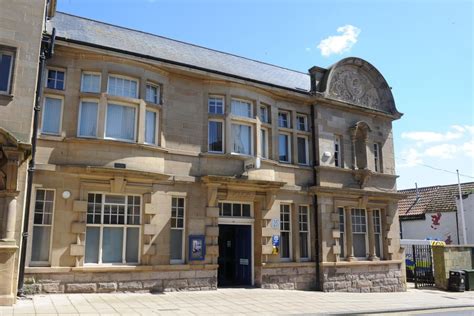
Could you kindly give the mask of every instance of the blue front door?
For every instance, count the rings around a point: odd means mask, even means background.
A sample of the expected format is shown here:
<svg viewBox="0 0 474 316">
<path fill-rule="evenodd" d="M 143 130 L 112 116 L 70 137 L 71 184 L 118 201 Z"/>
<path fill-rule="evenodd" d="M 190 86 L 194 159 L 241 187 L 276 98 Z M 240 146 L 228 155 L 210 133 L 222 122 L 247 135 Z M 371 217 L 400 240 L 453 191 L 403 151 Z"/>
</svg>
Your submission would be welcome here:
<svg viewBox="0 0 474 316">
<path fill-rule="evenodd" d="M 219 225 L 219 257 L 218 282 L 219 286 L 247 286 L 251 285 L 252 262 L 251 261 L 251 225 Z"/>
</svg>

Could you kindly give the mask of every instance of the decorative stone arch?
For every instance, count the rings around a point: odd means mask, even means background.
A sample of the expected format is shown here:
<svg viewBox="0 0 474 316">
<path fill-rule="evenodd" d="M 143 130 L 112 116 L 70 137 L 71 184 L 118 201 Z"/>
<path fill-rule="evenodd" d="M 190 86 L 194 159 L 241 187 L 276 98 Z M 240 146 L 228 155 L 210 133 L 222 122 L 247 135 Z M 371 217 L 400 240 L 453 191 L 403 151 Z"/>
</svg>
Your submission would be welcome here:
<svg viewBox="0 0 474 316">
<path fill-rule="evenodd" d="M 391 89 L 382 75 L 375 67 L 363 59 L 351 57 L 341 60 L 329 68 L 326 73 L 324 95 L 327 99 L 333 99 L 373 110 L 379 111 L 393 116 L 399 119 L 402 115 L 396 108 Z"/>
<path fill-rule="evenodd" d="M 350 132 L 352 145 L 352 169 L 368 169 L 367 152 L 367 145 L 369 134 L 371 130 L 370 126 L 364 121 L 360 121 L 350 128 Z"/>
</svg>

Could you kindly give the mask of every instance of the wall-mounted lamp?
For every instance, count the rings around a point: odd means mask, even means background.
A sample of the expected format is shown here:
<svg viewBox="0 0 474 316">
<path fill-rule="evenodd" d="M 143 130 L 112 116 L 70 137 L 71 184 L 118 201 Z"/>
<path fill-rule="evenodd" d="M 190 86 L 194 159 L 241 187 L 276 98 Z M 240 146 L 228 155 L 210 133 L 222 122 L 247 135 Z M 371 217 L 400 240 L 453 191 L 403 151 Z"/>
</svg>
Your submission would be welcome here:
<svg viewBox="0 0 474 316">
<path fill-rule="evenodd" d="M 69 199 L 71 196 L 71 192 L 66 190 L 67 191 L 63 191 L 62 196 L 64 199 Z"/>
</svg>

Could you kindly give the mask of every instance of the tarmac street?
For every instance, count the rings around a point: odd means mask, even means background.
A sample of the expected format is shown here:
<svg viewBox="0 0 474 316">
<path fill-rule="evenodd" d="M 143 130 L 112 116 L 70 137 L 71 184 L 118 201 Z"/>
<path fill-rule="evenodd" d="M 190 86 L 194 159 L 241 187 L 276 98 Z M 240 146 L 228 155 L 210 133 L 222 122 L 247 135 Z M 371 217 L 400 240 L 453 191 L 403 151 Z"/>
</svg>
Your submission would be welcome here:
<svg viewBox="0 0 474 316">
<path fill-rule="evenodd" d="M 36 295 L 18 301 L 14 307 L 0 307 L 0 316 L 13 315 L 170 315 L 292 315 L 303 314 L 307 315 L 328 314 L 362 314 L 393 313 L 405 315 L 450 315 L 454 314 L 467 315 L 474 315 L 474 291 L 459 293 L 445 292 L 432 289 L 418 290 L 410 288 L 407 292 L 395 293 L 328 293 L 308 291 L 229 288 L 228 288 L 215 291 L 181 292 L 170 292 L 161 294 L 139 293 L 85 294 L 60 294 Z"/>
</svg>

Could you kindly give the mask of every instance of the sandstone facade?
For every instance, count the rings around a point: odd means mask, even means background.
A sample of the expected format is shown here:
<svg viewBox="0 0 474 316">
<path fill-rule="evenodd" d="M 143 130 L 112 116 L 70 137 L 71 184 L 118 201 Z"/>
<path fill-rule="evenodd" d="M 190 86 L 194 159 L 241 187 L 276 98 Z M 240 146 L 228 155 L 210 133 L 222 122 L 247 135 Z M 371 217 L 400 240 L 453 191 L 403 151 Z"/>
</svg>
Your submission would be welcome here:
<svg viewBox="0 0 474 316">
<path fill-rule="evenodd" d="M 400 291 L 406 287 L 402 271 L 403 253 L 400 249 L 396 201 L 402 197 L 396 191 L 392 128 L 392 121 L 399 118 L 389 87 L 380 73 L 366 61 L 356 58 L 343 59 L 328 69 L 314 67 L 304 74 L 189 45 L 80 18 L 58 13 L 48 25 L 57 29 L 55 56 L 48 62 L 48 81 L 44 90 L 33 200 L 30 210 L 30 236 L 27 252 L 28 289 L 32 292 L 84 292 L 196 290 L 215 289 L 226 281 L 239 285 L 289 289 L 317 289 L 327 291 Z M 239 226 L 244 237 L 233 239 L 231 225 Z M 241 252 L 230 256 L 227 247 Z"/>
</svg>

